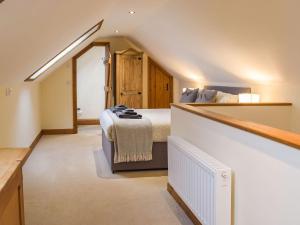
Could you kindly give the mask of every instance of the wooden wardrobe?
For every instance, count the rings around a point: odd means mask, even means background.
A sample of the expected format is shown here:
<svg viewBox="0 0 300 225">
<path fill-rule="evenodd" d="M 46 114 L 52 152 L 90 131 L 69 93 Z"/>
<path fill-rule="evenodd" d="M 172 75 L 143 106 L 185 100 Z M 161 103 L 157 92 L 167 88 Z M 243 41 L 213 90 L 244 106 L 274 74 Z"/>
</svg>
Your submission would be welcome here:
<svg viewBox="0 0 300 225">
<path fill-rule="evenodd" d="M 160 66 L 150 58 L 148 58 L 148 107 L 151 108 L 170 108 L 170 103 L 174 102 L 173 101 L 173 77 Z"/>
<path fill-rule="evenodd" d="M 143 93 L 142 95 L 143 87 L 143 53 L 135 50 L 136 49 L 128 49 L 123 51 L 117 52 L 115 54 L 115 70 L 116 92 L 116 104 L 122 104 L 127 106 L 131 108 L 142 108 L 143 104 Z"/>
</svg>

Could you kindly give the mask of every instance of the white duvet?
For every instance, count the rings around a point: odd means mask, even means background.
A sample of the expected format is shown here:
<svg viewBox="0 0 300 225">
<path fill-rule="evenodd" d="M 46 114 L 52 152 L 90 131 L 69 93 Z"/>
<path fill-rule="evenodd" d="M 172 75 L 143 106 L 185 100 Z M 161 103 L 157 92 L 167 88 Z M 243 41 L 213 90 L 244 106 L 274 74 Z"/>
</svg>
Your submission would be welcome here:
<svg viewBox="0 0 300 225">
<path fill-rule="evenodd" d="M 171 113 L 170 109 L 136 109 L 136 111 L 144 117 L 148 118 L 151 122 L 152 124 L 153 142 L 166 142 L 167 138 L 170 134 L 171 117 Z M 100 120 L 101 126 L 107 138 L 112 141 L 112 137 L 113 121 L 106 109 L 100 116 Z"/>
</svg>

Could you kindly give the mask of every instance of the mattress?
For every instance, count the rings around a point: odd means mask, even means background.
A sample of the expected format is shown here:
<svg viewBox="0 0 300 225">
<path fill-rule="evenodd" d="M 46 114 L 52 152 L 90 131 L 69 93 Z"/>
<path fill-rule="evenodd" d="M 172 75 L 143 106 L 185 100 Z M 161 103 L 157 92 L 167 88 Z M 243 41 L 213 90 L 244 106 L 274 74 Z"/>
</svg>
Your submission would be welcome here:
<svg viewBox="0 0 300 225">
<path fill-rule="evenodd" d="M 143 117 L 147 118 L 151 121 L 152 125 L 153 142 L 166 142 L 167 138 L 170 134 L 171 117 L 171 113 L 170 109 L 136 109 L 135 111 L 142 115 Z M 101 126 L 107 138 L 111 141 L 113 141 L 112 137 L 113 121 L 107 109 L 100 115 Z"/>
</svg>

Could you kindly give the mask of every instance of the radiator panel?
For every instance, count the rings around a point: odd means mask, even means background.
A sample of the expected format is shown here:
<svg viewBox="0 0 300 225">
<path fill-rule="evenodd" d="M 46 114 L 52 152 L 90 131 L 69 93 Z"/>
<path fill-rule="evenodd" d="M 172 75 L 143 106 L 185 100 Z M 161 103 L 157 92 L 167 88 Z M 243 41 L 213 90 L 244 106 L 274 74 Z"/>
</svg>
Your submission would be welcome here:
<svg viewBox="0 0 300 225">
<path fill-rule="evenodd" d="M 168 176 L 169 182 L 177 193 L 203 225 L 231 225 L 231 169 L 226 166 L 195 146 L 178 137 L 170 136 L 168 139 L 168 168 L 169 166 Z"/>
</svg>

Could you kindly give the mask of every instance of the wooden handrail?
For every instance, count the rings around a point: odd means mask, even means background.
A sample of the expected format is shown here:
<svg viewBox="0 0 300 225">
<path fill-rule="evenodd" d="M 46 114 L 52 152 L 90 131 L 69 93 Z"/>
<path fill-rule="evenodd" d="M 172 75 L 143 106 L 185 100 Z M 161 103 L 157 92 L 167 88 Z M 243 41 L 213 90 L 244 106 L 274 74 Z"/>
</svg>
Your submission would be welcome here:
<svg viewBox="0 0 300 225">
<path fill-rule="evenodd" d="M 262 103 L 187 103 L 187 105 L 194 106 L 292 106 L 292 103 L 280 102 L 264 102 Z"/>
<path fill-rule="evenodd" d="M 300 151 L 300 134 L 295 133 L 268 126 L 261 124 L 256 123 L 249 121 L 245 121 L 237 119 L 217 113 L 206 110 L 201 108 L 186 104 L 171 104 L 172 107 L 175 107 L 202 117 L 215 121 L 237 128 L 272 140 L 298 149 Z M 291 103 L 283 103 L 287 106 L 291 106 Z M 274 106 L 276 103 L 270 104 Z"/>
</svg>

